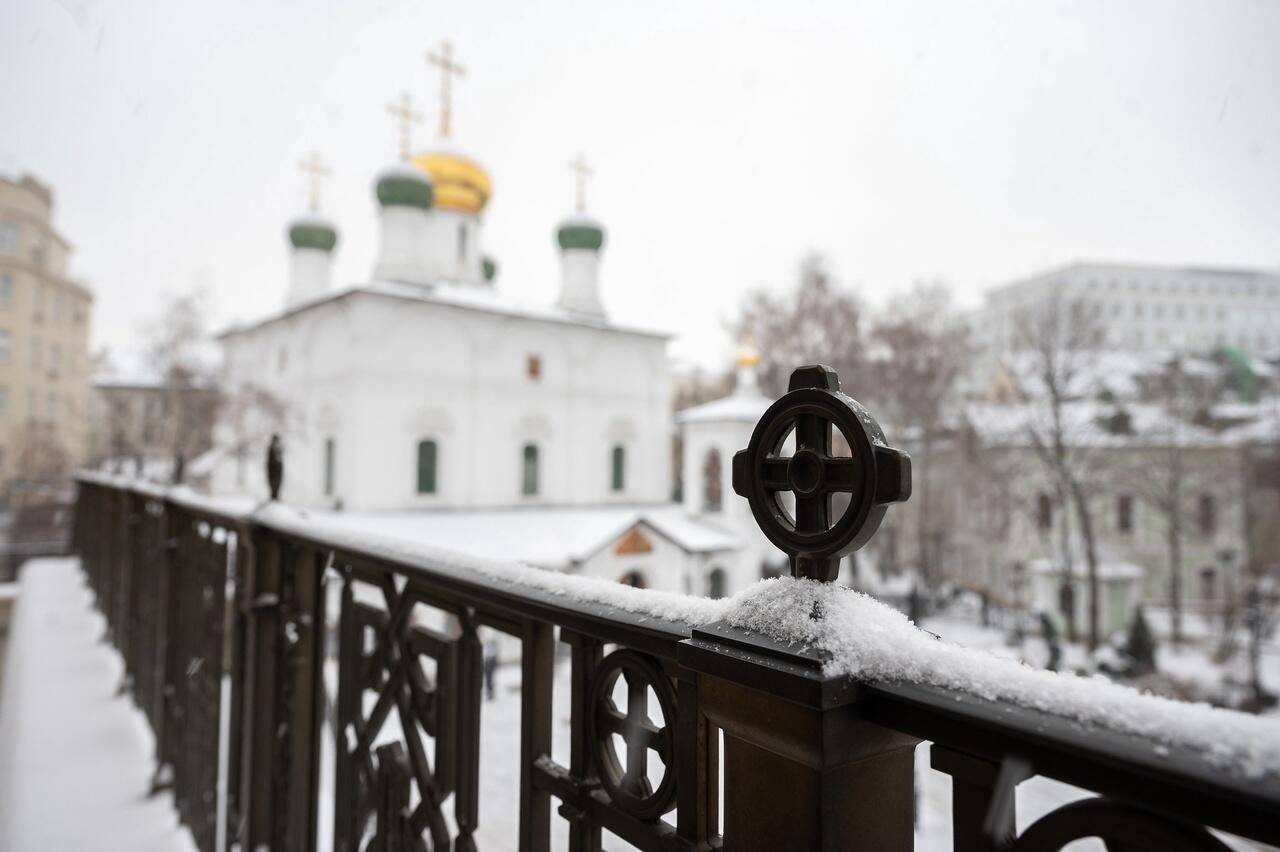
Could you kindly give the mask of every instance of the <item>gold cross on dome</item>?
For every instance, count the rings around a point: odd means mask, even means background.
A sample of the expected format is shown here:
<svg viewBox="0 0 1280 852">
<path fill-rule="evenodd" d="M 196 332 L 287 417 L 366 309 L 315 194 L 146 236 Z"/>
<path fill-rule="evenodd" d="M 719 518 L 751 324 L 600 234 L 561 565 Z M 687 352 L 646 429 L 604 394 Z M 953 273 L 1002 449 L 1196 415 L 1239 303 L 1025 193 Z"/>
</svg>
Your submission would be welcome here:
<svg viewBox="0 0 1280 852">
<path fill-rule="evenodd" d="M 575 173 L 576 191 L 575 195 L 577 212 L 585 212 L 585 201 L 586 181 L 595 172 L 587 163 L 584 155 L 580 153 L 576 159 L 568 164 L 569 168 Z"/>
<path fill-rule="evenodd" d="M 413 124 L 419 122 L 423 117 L 421 113 L 413 110 L 410 95 L 403 92 L 398 103 L 389 103 L 386 108 L 389 114 L 398 119 L 399 127 L 399 146 L 401 159 L 406 161 L 410 158 L 411 140 L 411 129 Z"/>
<path fill-rule="evenodd" d="M 451 130 L 451 86 L 453 76 L 464 76 L 466 69 L 460 64 L 454 62 L 451 43 L 444 40 L 439 54 L 430 51 L 426 55 L 427 62 L 438 67 L 441 73 L 441 99 L 439 135 L 443 138 L 449 138 Z"/>
<path fill-rule="evenodd" d="M 313 151 L 309 159 L 300 162 L 297 167 L 307 176 L 310 183 L 309 192 L 309 208 L 314 211 L 319 209 L 320 180 L 332 173 L 321 161 L 318 153 Z"/>
</svg>

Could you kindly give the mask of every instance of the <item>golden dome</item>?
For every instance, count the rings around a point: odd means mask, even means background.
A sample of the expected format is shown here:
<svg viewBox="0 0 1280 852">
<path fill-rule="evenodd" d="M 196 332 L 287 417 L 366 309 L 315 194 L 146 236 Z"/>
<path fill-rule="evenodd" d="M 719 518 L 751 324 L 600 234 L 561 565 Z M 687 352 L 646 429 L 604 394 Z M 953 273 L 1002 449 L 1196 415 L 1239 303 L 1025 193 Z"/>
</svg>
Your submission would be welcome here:
<svg viewBox="0 0 1280 852">
<path fill-rule="evenodd" d="M 754 338 L 751 332 L 749 331 L 744 334 L 736 361 L 737 366 L 749 368 L 755 367 L 760 363 L 761 357 L 754 344 Z"/>
<path fill-rule="evenodd" d="M 429 175 L 434 185 L 434 207 L 455 210 L 476 214 L 482 211 L 491 194 L 492 186 L 489 176 L 477 163 L 459 154 L 441 151 L 418 154 L 412 158 L 412 163 Z"/>
</svg>

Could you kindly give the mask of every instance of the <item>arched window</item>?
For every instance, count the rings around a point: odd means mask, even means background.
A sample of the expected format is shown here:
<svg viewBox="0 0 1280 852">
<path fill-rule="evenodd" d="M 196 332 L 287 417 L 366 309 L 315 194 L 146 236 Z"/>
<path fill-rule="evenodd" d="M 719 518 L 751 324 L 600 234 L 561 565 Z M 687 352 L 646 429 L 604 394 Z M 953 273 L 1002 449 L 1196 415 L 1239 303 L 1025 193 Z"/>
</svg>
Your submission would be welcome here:
<svg viewBox="0 0 1280 852">
<path fill-rule="evenodd" d="M 708 451 L 705 457 L 703 468 L 703 510 L 709 512 L 717 512 L 721 510 L 722 498 L 722 488 L 721 463 L 719 451 L 713 448 Z"/>
<path fill-rule="evenodd" d="M 620 445 L 616 445 L 612 448 L 611 459 L 611 489 L 615 492 L 622 492 L 625 488 L 625 448 Z"/>
<path fill-rule="evenodd" d="M 1131 495 L 1123 494 L 1117 496 L 1116 513 L 1116 523 L 1118 531 L 1128 533 L 1133 531 L 1134 522 L 1133 513 L 1133 499 Z"/>
<path fill-rule="evenodd" d="M 639 571 L 632 571 L 625 574 L 619 579 L 618 583 L 640 589 L 647 588 L 647 582 L 643 574 Z"/>
<path fill-rule="evenodd" d="M 1217 516 L 1215 500 L 1213 494 L 1203 494 L 1199 496 L 1198 509 L 1198 524 L 1200 533 L 1207 536 L 1215 533 L 1217 526 Z"/>
<path fill-rule="evenodd" d="M 522 494 L 529 496 L 537 495 L 539 491 L 539 450 L 536 444 L 525 444 L 522 451 Z"/>
<path fill-rule="evenodd" d="M 1216 596 L 1216 583 L 1217 571 L 1212 567 L 1206 567 L 1201 569 L 1200 573 L 1201 595 L 1204 600 L 1214 600 Z"/>
<path fill-rule="evenodd" d="M 725 597 L 727 584 L 727 575 L 723 568 L 716 567 L 709 572 L 708 579 L 708 595 L 710 598 L 717 599 Z"/>
<path fill-rule="evenodd" d="M 327 438 L 324 443 L 323 478 L 325 496 L 332 496 L 335 489 L 335 473 L 336 451 L 335 439 Z"/>
<path fill-rule="evenodd" d="M 417 446 L 417 494 L 435 494 L 437 489 L 437 464 L 438 450 L 437 443 L 433 440 L 421 440 Z"/>
<path fill-rule="evenodd" d="M 459 223 L 457 248 L 458 252 L 458 260 L 460 263 L 466 261 L 468 242 L 467 226 L 465 222 Z"/>
<path fill-rule="evenodd" d="M 1046 494 L 1040 493 L 1037 498 L 1036 515 L 1038 528 L 1042 531 L 1047 531 L 1051 529 L 1052 525 L 1052 505 L 1050 497 Z"/>
</svg>

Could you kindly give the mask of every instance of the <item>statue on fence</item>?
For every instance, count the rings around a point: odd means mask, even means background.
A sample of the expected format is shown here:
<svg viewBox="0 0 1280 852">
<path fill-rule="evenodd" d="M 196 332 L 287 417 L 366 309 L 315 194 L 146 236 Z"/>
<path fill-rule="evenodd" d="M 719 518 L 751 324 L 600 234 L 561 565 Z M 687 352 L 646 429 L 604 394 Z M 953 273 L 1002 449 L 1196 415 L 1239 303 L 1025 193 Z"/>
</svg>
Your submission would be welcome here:
<svg viewBox="0 0 1280 852">
<path fill-rule="evenodd" d="M 283 478 L 283 446 L 279 434 L 272 434 L 268 448 L 266 466 L 267 481 L 271 500 L 278 501 Z"/>
</svg>

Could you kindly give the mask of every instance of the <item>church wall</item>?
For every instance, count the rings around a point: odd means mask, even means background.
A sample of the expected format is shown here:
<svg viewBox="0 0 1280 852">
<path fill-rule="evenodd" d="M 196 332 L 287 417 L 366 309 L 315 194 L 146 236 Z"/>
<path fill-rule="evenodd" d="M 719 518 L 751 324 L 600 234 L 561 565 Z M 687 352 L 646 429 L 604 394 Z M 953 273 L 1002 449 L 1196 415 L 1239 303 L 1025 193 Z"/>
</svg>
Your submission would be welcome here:
<svg viewBox="0 0 1280 852">
<path fill-rule="evenodd" d="M 669 500 L 669 385 L 663 339 L 457 308 L 359 294 L 330 302 L 227 340 L 228 374 L 247 378 L 288 400 L 304 421 L 286 435 L 286 498 L 304 505 L 333 505 L 324 492 L 324 440 L 335 439 L 335 497 L 352 510 L 656 502 Z M 438 443 L 437 494 L 416 494 L 416 443 L 427 438 Z M 528 442 L 539 447 L 539 488 L 536 497 L 521 494 L 522 448 Z M 625 490 L 611 490 L 611 450 L 615 443 L 626 448 Z M 214 485 L 229 491 L 227 476 L 218 476 Z M 530 357 L 537 358 L 537 378 L 530 377 Z"/>
</svg>

